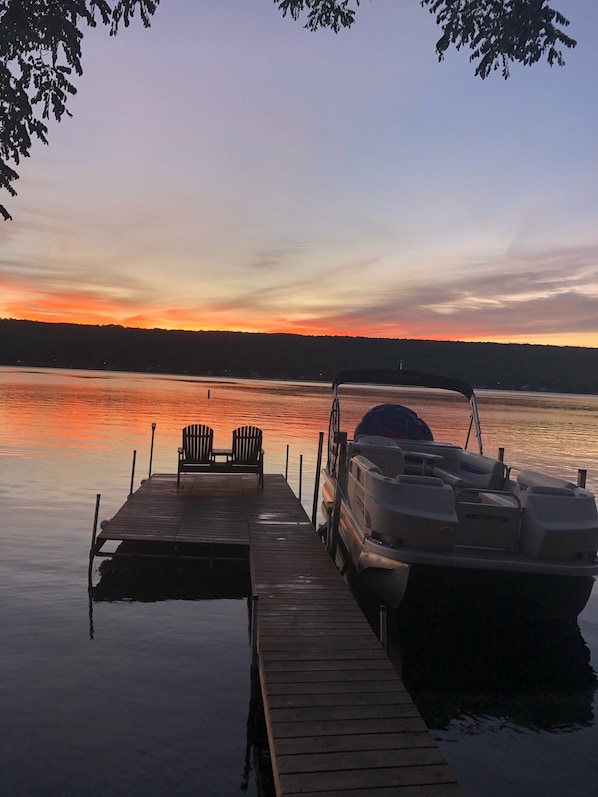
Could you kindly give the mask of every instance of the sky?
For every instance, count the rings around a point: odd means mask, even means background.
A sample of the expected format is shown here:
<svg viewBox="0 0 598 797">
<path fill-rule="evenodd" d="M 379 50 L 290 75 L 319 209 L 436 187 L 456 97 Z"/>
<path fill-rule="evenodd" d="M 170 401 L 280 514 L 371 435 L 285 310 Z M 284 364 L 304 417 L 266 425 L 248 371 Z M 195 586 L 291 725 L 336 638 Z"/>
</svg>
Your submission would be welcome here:
<svg viewBox="0 0 598 797">
<path fill-rule="evenodd" d="M 105 29 L 86 30 L 82 46 L 84 73 L 69 107 L 74 117 L 50 125 L 49 146 L 35 142 L 29 159 L 19 164 L 18 197 L 1 196 L 14 220 L 0 223 L 0 318 L 173 329 L 238 331 L 598 346 L 598 3 L 594 0 L 552 0 L 571 22 L 568 32 L 579 44 L 565 53 L 566 67 L 514 66 L 506 82 L 498 71 L 485 80 L 476 77 L 468 52 L 451 50 L 440 64 L 434 50 L 441 29 L 417 0 L 364 0 L 351 30 L 311 32 L 279 11 L 271 0 L 162 0 L 149 30 L 139 20 L 112 38 Z"/>
</svg>

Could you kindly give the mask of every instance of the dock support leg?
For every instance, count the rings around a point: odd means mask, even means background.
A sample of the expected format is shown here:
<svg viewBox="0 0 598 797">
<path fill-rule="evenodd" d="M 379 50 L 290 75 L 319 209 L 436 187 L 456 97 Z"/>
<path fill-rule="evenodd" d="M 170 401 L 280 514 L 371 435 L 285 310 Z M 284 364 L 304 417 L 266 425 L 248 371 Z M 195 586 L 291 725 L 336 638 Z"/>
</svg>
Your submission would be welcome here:
<svg viewBox="0 0 598 797">
<path fill-rule="evenodd" d="M 315 529 L 316 528 L 317 514 L 319 493 L 320 475 L 322 457 L 324 432 L 320 431 L 319 434 L 319 439 L 317 456 L 316 467 L 312 513 L 312 523 Z"/>
<path fill-rule="evenodd" d="M 149 466 L 148 473 L 148 478 L 151 478 L 153 456 L 154 442 L 156 423 L 153 421 L 152 426 L 151 442 L 150 449 Z"/>
<path fill-rule="evenodd" d="M 97 527 L 101 494 L 97 494 L 96 501 L 94 519 L 92 533 L 92 538 L 89 556 L 88 577 L 88 588 L 91 589 L 92 583 L 92 570 L 93 562 L 96 551 L 96 545 Z"/>
<path fill-rule="evenodd" d="M 257 641 L 258 635 L 257 629 L 258 629 L 258 595 L 252 595 L 251 600 L 251 615 L 250 634 L 251 656 L 251 666 L 252 670 L 256 669 L 258 661 Z"/>
<path fill-rule="evenodd" d="M 133 453 L 132 467 L 131 476 L 130 486 L 129 497 L 131 496 L 133 492 L 134 482 L 135 466 L 136 460 L 136 450 L 134 450 Z"/>
<path fill-rule="evenodd" d="M 346 486 L 346 464 L 347 434 L 343 432 L 338 432 L 334 441 L 339 445 L 338 467 L 337 478 L 335 487 L 334 504 L 328 542 L 328 551 L 333 561 L 336 556 L 336 549 L 339 531 L 340 519 L 340 510 L 341 498 Z"/>
<path fill-rule="evenodd" d="M 381 604 L 379 610 L 379 638 L 381 643 L 385 650 L 387 650 L 388 630 L 388 626 L 387 607 L 385 604 Z"/>
</svg>

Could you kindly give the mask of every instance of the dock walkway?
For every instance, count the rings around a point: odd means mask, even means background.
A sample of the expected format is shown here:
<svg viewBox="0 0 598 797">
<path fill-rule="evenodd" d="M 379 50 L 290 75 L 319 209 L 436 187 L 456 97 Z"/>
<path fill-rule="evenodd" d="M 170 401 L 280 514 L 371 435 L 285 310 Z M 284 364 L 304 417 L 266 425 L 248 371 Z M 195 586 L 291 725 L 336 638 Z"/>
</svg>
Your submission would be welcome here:
<svg viewBox="0 0 598 797">
<path fill-rule="evenodd" d="M 304 510 L 282 476 L 266 475 L 264 489 L 257 488 L 255 476 L 201 475 L 186 479 L 182 489 L 176 491 L 176 476 L 151 476 L 98 535 L 99 547 L 108 539 L 248 545 L 253 594 L 258 596 L 257 644 L 259 673 L 277 794 L 281 797 L 456 797 L 462 792 L 386 654 L 314 530 Z"/>
</svg>

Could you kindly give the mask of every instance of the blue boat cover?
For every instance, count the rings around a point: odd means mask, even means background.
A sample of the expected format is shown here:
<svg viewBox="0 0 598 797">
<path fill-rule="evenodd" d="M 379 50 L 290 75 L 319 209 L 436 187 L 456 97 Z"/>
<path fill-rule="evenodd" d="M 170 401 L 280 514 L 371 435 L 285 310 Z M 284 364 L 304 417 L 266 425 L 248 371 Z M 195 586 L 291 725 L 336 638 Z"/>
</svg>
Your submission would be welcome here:
<svg viewBox="0 0 598 797">
<path fill-rule="evenodd" d="M 374 407 L 365 414 L 355 430 L 354 439 L 361 435 L 379 435 L 391 438 L 402 439 L 433 441 L 433 435 L 427 423 L 420 418 L 416 412 L 405 406 L 396 404 L 386 403 Z"/>
</svg>

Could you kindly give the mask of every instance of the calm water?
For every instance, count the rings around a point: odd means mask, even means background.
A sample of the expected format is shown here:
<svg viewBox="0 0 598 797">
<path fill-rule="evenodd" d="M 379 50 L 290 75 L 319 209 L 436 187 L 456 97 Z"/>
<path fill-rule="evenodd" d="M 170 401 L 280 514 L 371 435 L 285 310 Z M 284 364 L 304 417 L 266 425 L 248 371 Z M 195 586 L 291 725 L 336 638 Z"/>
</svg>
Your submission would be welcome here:
<svg viewBox="0 0 598 797">
<path fill-rule="evenodd" d="M 227 445 L 233 427 L 252 422 L 263 427 L 267 472 L 285 473 L 311 516 L 318 433 L 327 429 L 331 392 L 328 386 L 99 373 L 0 368 L 1 636 L 0 687 L 2 691 L 0 795 L 52 795 L 258 795 L 257 775 L 246 770 L 247 723 L 250 694 L 246 603 L 244 599 L 115 601 L 94 603 L 91 624 L 87 591 L 87 561 L 97 492 L 101 494 L 100 518 L 110 517 L 126 499 L 136 450 L 135 486 L 148 474 L 152 423 L 156 423 L 152 472 L 174 472 L 181 428 L 189 422 L 206 422 L 215 429 L 215 445 Z M 448 760 L 470 797 L 519 794 L 594 797 L 598 792 L 598 724 L 596 720 L 598 653 L 598 596 L 595 590 L 576 627 L 512 631 L 456 625 L 401 630 L 399 655 L 405 679 Z M 539 467 L 574 480 L 579 467 L 588 468 L 588 487 L 598 491 L 598 397 L 481 392 L 480 405 L 487 454 L 503 445 L 510 465 Z M 440 403 L 425 393 L 409 402 L 427 419 L 437 438 L 455 439 L 454 430 L 463 419 L 456 402 Z M 368 407 L 394 395 L 359 388 L 343 403 L 349 430 Z"/>
</svg>

